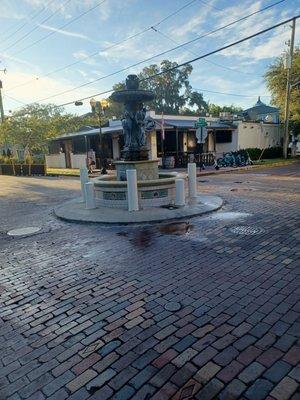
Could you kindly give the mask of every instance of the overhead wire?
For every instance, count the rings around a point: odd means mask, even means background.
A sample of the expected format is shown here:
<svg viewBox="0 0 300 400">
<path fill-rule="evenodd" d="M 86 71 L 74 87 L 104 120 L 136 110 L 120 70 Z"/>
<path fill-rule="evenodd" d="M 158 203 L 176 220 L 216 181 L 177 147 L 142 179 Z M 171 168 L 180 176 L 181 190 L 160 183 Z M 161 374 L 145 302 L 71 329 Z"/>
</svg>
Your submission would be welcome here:
<svg viewBox="0 0 300 400">
<path fill-rule="evenodd" d="M 194 88 L 193 86 L 193 90 L 197 91 L 198 92 L 206 92 L 211 93 L 224 95 L 231 96 L 240 97 L 251 98 L 258 97 L 258 95 L 245 95 L 241 94 L 231 93 L 216 91 L 204 89 Z M 259 95 L 261 97 L 270 97 L 272 96 L 264 95 Z"/>
<path fill-rule="evenodd" d="M 227 66 L 217 63 L 211 60 L 208 60 L 204 59 L 206 62 L 224 69 L 229 70 L 236 73 L 237 72 L 243 74 L 249 75 L 253 75 L 257 76 L 257 74 L 245 72 L 246 71 L 240 71 L 234 68 L 231 68 Z M 169 36 L 159 30 L 159 29 L 152 27 L 154 31 L 167 39 L 175 44 L 179 45 L 177 44 L 180 44 Z M 197 54 L 193 51 L 189 49 L 186 49 L 186 51 L 192 54 L 197 56 L 199 54 Z"/>
<path fill-rule="evenodd" d="M 209 56 L 215 54 L 224 50 L 232 47 L 263 34 L 272 30 L 278 27 L 286 24 L 292 21 L 292 20 L 300 18 L 300 15 L 298 15 L 281 22 L 264 29 L 253 34 L 221 47 L 204 54 L 195 58 L 181 63 L 169 68 L 156 73 L 148 77 L 141 80 L 141 82 L 149 80 L 187 65 Z M 93 94 L 86 97 L 78 98 L 76 100 L 81 101 L 94 97 L 105 94 L 111 93 L 114 90 L 112 89 L 102 92 Z M 75 100 L 71 101 L 58 105 L 60 106 L 64 106 L 68 105 L 73 104 Z"/>
<path fill-rule="evenodd" d="M 4 52 L 8 50 L 18 44 L 30 35 L 39 28 L 39 25 L 37 25 L 29 31 L 23 36 L 2 50 L 4 51 Z M 64 7 L 69 3 L 70 3 L 71 0 L 66 0 L 66 2 L 57 9 L 43 20 L 43 21 L 40 22 L 40 24 L 44 24 L 46 22 L 54 16 Z M 14 54 L 18 54 L 18 51 L 17 53 Z"/>
<path fill-rule="evenodd" d="M 48 100 L 53 98 L 73 91 L 78 89 L 92 84 L 99 81 L 118 74 L 132 68 L 159 57 L 181 48 L 191 43 L 201 39 L 216 32 L 233 25 L 260 12 L 262 12 L 286 0 L 281 0 L 271 5 L 267 6 L 253 13 L 249 14 L 230 23 L 199 36 L 195 39 L 190 40 L 174 47 L 154 55 L 118 70 L 106 75 L 84 83 L 73 88 L 68 89 L 64 91 L 58 93 L 38 100 L 38 102 Z"/>
<path fill-rule="evenodd" d="M 84 16 L 88 13 L 99 7 L 101 5 L 108 0 L 102 0 L 94 6 L 83 12 L 77 16 L 66 23 L 55 29 L 60 30 L 61 30 L 65 28 L 76 21 Z M 13 53 L 14 56 L 24 51 L 45 40 L 51 36 L 57 33 L 56 31 L 53 31 L 51 32 L 32 43 L 26 46 L 15 53 Z M 68 0 L 67 3 L 70 3 L 68 2 L 72 0 Z"/>
<path fill-rule="evenodd" d="M 131 35 L 126 38 L 112 44 L 102 49 L 83 57 L 79 60 L 75 61 L 64 66 L 58 68 L 40 76 L 38 79 L 49 76 L 55 73 L 60 72 L 93 57 L 97 56 L 101 52 L 107 51 L 112 49 L 149 31 L 151 31 L 152 27 L 156 27 L 158 26 L 173 16 L 177 14 L 183 10 L 199 0 L 191 0 L 181 7 L 160 20 L 156 23 L 141 30 L 136 33 Z M 32 79 L 18 85 L 8 88 L 8 90 L 12 90 L 19 87 L 24 86 L 32 82 L 34 80 Z"/>
<path fill-rule="evenodd" d="M 47 7 L 45 5 L 39 10 L 31 16 L 26 17 L 26 21 L 18 28 L 7 36 L 2 39 L 2 41 L 6 41 L 9 39 L 25 27 L 29 22 L 29 20 L 33 20 L 41 14 L 47 8 L 55 1 L 56 0 L 52 0 L 47 6 Z"/>
</svg>

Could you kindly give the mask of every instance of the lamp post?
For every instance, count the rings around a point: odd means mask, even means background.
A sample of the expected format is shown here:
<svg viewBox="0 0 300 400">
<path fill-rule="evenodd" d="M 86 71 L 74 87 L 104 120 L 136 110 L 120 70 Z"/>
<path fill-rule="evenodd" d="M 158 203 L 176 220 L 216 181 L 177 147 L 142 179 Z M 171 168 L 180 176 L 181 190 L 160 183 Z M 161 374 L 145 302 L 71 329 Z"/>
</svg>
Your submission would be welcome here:
<svg viewBox="0 0 300 400">
<path fill-rule="evenodd" d="M 101 174 L 107 174 L 107 168 L 106 170 L 107 163 L 106 156 L 105 152 L 102 147 L 102 129 L 101 124 L 102 120 L 101 119 L 105 114 L 105 110 L 108 108 L 109 104 L 107 100 L 103 99 L 99 101 L 96 101 L 93 97 L 90 101 L 91 109 L 92 109 L 92 113 L 97 115 L 99 123 L 99 144 L 100 150 L 99 148 L 100 156 L 100 162 Z"/>
</svg>

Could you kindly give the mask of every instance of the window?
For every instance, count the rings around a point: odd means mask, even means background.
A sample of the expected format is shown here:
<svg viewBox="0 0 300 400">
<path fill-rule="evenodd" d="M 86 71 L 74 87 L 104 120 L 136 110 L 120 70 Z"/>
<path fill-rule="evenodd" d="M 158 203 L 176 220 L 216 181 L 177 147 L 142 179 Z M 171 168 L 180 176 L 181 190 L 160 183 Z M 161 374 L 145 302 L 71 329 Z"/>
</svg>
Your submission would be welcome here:
<svg viewBox="0 0 300 400">
<path fill-rule="evenodd" d="M 231 143 L 232 141 L 232 132 L 230 131 L 217 131 L 216 134 L 216 143 Z"/>
<path fill-rule="evenodd" d="M 80 137 L 74 137 L 73 140 L 73 153 L 76 154 L 85 154 L 88 146 L 86 146 L 85 138 L 82 136 L 78 136 Z"/>
</svg>

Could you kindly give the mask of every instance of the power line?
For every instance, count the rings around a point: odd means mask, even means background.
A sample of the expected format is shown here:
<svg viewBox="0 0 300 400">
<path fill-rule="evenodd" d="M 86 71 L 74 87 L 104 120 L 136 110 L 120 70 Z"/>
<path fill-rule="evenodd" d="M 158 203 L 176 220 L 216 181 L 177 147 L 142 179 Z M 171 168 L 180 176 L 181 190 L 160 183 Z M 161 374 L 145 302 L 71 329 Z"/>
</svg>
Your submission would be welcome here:
<svg viewBox="0 0 300 400">
<path fill-rule="evenodd" d="M 92 11 L 104 3 L 107 0 L 102 0 L 94 6 L 85 11 L 61 26 L 57 28 L 56 29 L 60 30 L 65 28 L 76 21 L 81 18 L 88 13 Z M 56 31 L 53 31 L 49 33 L 41 38 L 30 44 L 13 54 L 14 55 L 16 55 L 26 50 L 43 41 L 53 35 L 57 33 Z M 67 3 L 70 3 L 68 2 L 72 0 L 68 0 Z"/>
<path fill-rule="evenodd" d="M 207 6 L 219 11 L 223 12 L 224 10 L 221 9 L 211 4 L 206 2 L 203 0 L 198 0 L 200 1 Z"/>
<path fill-rule="evenodd" d="M 203 55 L 182 63 L 177 65 L 177 66 L 169 68 L 163 71 L 161 71 L 149 77 L 144 79 L 144 80 L 148 80 L 161 75 L 165 73 L 170 72 L 176 69 L 199 60 L 227 49 L 241 43 L 251 39 L 262 34 L 270 31 L 278 27 L 288 23 L 299 18 L 300 18 L 300 14 L 296 16 L 279 23 L 253 34 L 229 44 L 217 49 Z"/>
<path fill-rule="evenodd" d="M 43 101 L 59 96 L 89 85 L 104 79 L 115 75 L 142 64 L 153 59 L 161 56 L 185 46 L 202 38 L 212 34 L 234 24 L 235 24 L 260 12 L 262 12 L 286 0 L 281 0 L 277 2 L 262 9 L 243 17 L 224 26 L 213 30 L 187 42 L 181 44 L 143 60 L 135 63 L 129 66 L 123 68 L 117 71 L 111 73 L 105 76 L 103 76 L 88 82 L 86 82 L 73 88 L 66 90 L 39 100 L 37 101 Z"/>
<path fill-rule="evenodd" d="M 220 64 L 217 63 L 213 61 L 204 59 L 206 62 L 217 66 L 224 69 L 229 70 L 233 72 L 237 72 L 243 74 L 249 75 L 253 75 L 257 76 L 257 74 L 251 73 L 246 72 L 237 70 L 238 69 L 231 68 L 227 66 Z M 179 45 L 178 44 L 178 43 L 169 36 L 162 32 L 156 28 L 152 27 L 153 30 L 157 33 L 164 37 L 175 44 Z M 185 50 L 192 54 L 197 56 L 198 54 L 188 49 Z"/>
<path fill-rule="evenodd" d="M 41 10 L 38 11 L 31 16 L 29 15 L 26 19 L 26 20 L 21 26 L 6 37 L 3 38 L 4 41 L 7 41 L 9 39 L 21 30 L 23 29 L 23 27 L 27 25 L 29 19 L 32 20 L 39 16 L 46 8 L 46 6 L 43 6 Z M 52 0 L 47 6 L 47 7 L 55 1 L 56 0 Z"/>
<path fill-rule="evenodd" d="M 196 88 L 193 88 L 193 90 L 200 92 L 206 92 L 211 93 L 224 95 L 231 96 L 241 97 L 250 98 L 254 98 L 259 96 L 257 95 L 246 95 L 231 93 L 222 92 L 209 90 Z M 260 97 L 272 97 L 267 95 L 263 96 L 260 95 Z"/>
<path fill-rule="evenodd" d="M 141 80 L 142 81 L 150 80 L 157 76 L 159 76 L 172 71 L 181 67 L 199 60 L 222 51 L 260 35 L 270 31 L 278 27 L 286 24 L 292 21 L 292 20 L 300 18 L 300 15 L 298 15 L 293 17 L 260 31 L 234 42 L 207 53 L 203 55 L 182 63 L 175 66 L 159 72 Z M 81 101 L 104 94 L 110 93 L 114 90 L 112 89 L 102 92 L 93 94 L 89 96 L 78 99 L 76 101 Z M 64 106 L 69 105 L 75 103 L 72 101 L 59 105 Z"/>
<path fill-rule="evenodd" d="M 176 10 L 170 14 L 163 18 L 153 25 L 145 28 L 132 35 L 131 35 L 126 38 L 107 47 L 90 54 L 86 56 L 81 59 L 49 72 L 45 74 L 40 76 L 40 78 L 49 76 L 55 73 L 60 72 L 93 57 L 99 55 L 99 53 L 109 50 L 116 47 L 149 31 L 154 27 L 158 26 L 173 16 L 177 14 L 194 3 L 199 0 L 191 0 L 183 6 Z M 24 86 L 34 81 L 31 79 L 21 84 L 7 89 L 12 90 L 19 87 Z"/>
<path fill-rule="evenodd" d="M 18 39 L 10 45 L 3 50 L 4 51 L 6 51 L 20 42 L 30 35 L 32 33 L 38 29 L 39 29 L 39 26 L 37 25 L 29 31 L 22 37 Z M 62 8 L 66 6 L 71 0 L 67 0 L 64 5 L 62 5 L 47 17 L 42 21 L 39 23 L 42 24 L 46 22 L 59 12 Z M 16 53 L 14 54 L 19 54 L 17 53 Z"/>
<path fill-rule="evenodd" d="M 26 105 L 26 103 L 15 98 L 6 94 L 4 94 L 5 99 L 6 97 L 12 100 L 21 104 Z"/>
</svg>

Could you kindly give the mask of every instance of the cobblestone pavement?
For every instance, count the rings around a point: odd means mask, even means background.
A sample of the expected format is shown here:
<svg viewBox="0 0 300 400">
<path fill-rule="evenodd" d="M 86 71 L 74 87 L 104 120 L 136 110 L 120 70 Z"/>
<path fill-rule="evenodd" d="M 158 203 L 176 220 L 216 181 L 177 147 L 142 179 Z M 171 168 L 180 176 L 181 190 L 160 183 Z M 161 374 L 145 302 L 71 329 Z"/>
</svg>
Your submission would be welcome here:
<svg viewBox="0 0 300 400">
<path fill-rule="evenodd" d="M 75 194 L 79 187 L 78 180 L 66 180 L 0 177 L 1 258 L 0 289 L 1 296 L 0 341 L 0 399 L 49 399 L 54 400 L 125 399 L 196 399 L 299 400 L 299 320 L 299 245 L 300 233 L 299 196 L 300 180 L 299 165 L 248 172 L 199 178 L 199 191 L 221 195 L 226 201 L 223 209 L 216 213 L 176 224 L 138 227 L 103 227 L 91 224 L 80 225 L 57 221 L 50 211 L 53 205 Z M 33 236 L 21 238 L 6 236 L 5 230 L 27 224 L 42 225 L 42 232 Z"/>
</svg>

